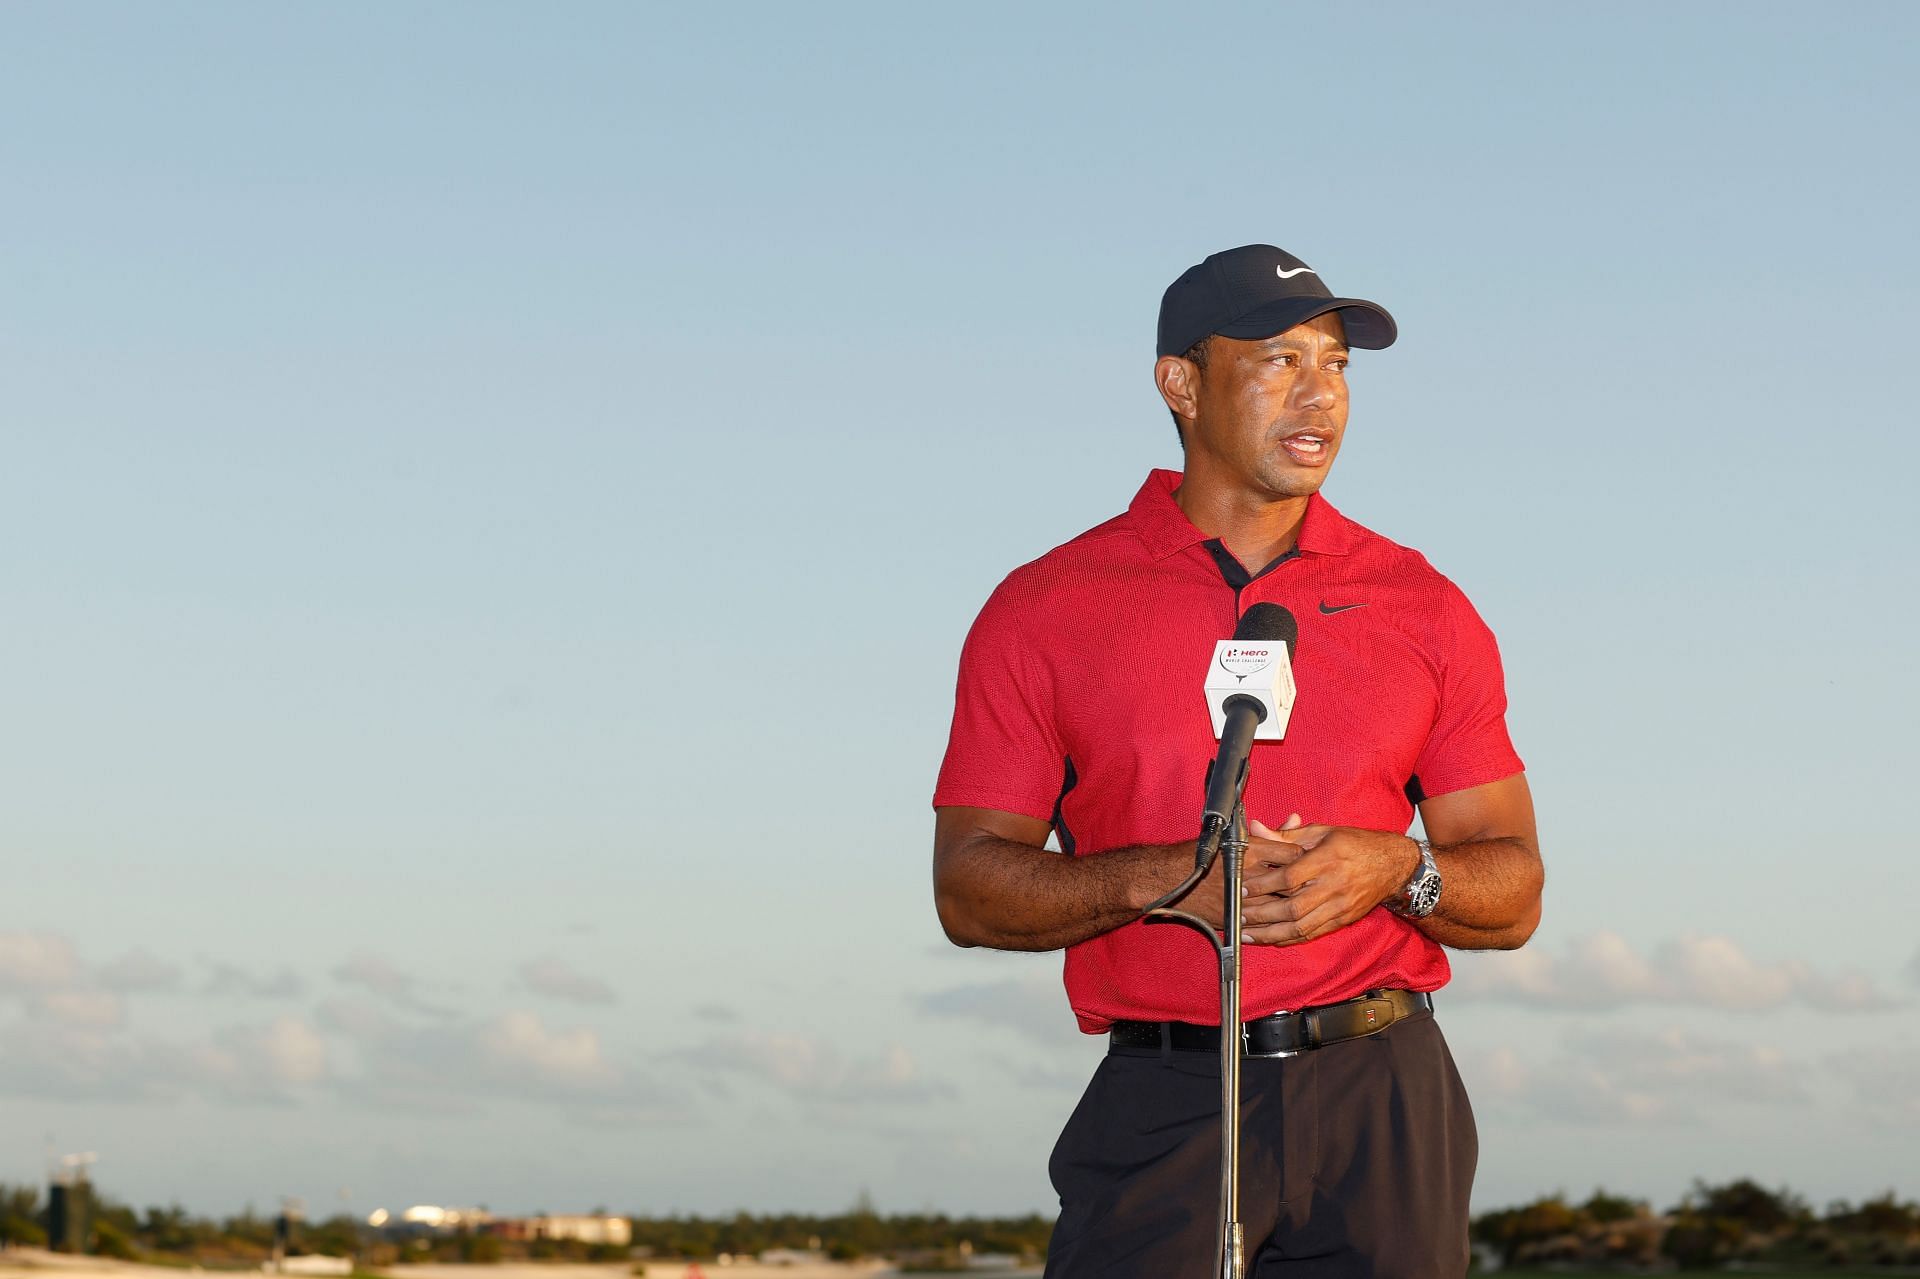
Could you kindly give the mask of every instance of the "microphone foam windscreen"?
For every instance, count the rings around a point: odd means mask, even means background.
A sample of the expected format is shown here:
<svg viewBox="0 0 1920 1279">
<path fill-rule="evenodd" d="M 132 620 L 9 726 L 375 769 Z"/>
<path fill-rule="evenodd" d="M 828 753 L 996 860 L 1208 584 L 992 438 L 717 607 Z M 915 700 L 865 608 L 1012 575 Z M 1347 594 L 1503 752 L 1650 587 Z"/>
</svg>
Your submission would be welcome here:
<svg viewBox="0 0 1920 1279">
<path fill-rule="evenodd" d="M 1298 621 L 1289 610 L 1278 604 L 1263 602 L 1250 606 L 1239 620 L 1233 639 L 1242 641 L 1285 642 L 1290 659 L 1297 648 L 1298 634 Z"/>
</svg>

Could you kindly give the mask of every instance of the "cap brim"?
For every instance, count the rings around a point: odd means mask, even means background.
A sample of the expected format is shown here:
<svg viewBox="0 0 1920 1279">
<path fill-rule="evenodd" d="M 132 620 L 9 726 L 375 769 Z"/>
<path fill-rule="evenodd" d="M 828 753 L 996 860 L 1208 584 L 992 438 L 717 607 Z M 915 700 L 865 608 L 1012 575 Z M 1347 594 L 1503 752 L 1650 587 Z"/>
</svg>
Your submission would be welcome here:
<svg viewBox="0 0 1920 1279">
<path fill-rule="evenodd" d="M 1348 346 L 1363 349 L 1385 349 L 1397 339 L 1397 327 L 1391 315 L 1376 304 L 1361 299 L 1298 297 L 1271 302 L 1213 331 L 1219 335 L 1242 340 L 1271 337 L 1317 316 L 1336 311 L 1340 312 Z"/>
</svg>

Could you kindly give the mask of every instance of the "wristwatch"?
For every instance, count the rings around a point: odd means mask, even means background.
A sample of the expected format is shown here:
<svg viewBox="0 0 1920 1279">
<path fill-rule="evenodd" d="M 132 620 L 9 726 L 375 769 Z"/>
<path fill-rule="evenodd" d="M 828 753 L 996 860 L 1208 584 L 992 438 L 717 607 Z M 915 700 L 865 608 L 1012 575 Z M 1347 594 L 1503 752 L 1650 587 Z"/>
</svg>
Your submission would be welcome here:
<svg viewBox="0 0 1920 1279">
<path fill-rule="evenodd" d="M 1424 918 L 1432 914 L 1437 905 L 1442 890 L 1442 878 L 1435 861 L 1429 840 L 1416 840 L 1419 853 L 1419 862 L 1411 878 L 1397 899 L 1390 900 L 1391 910 L 1407 918 Z"/>
</svg>

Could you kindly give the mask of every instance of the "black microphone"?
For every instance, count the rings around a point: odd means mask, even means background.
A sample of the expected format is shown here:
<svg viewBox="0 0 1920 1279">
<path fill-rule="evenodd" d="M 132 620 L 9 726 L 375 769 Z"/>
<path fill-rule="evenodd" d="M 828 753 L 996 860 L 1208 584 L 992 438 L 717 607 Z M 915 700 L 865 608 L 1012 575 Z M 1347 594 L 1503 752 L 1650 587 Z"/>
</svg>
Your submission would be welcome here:
<svg viewBox="0 0 1920 1279">
<path fill-rule="evenodd" d="M 1226 827 L 1243 790 L 1254 733 L 1268 715 L 1267 702 L 1250 692 L 1226 688 L 1218 708 L 1225 717 L 1219 732 L 1220 745 L 1208 776 L 1201 838 L 1204 844 Z M 1283 606 L 1264 602 L 1253 605 L 1241 616 L 1232 641 L 1235 646 L 1246 644 L 1248 652 L 1242 656 L 1235 648 L 1225 649 L 1218 662 L 1242 681 L 1265 673 L 1267 685 L 1273 686 L 1277 671 L 1286 670 L 1286 710 L 1290 710 L 1292 696 L 1290 664 L 1298 639 L 1298 620 Z M 1284 645 L 1285 654 L 1265 661 L 1262 648 Z M 1228 654 L 1240 658 L 1248 673 L 1244 674 L 1227 665 Z M 1215 683 L 1209 680 L 1209 697 L 1215 696 Z"/>
</svg>

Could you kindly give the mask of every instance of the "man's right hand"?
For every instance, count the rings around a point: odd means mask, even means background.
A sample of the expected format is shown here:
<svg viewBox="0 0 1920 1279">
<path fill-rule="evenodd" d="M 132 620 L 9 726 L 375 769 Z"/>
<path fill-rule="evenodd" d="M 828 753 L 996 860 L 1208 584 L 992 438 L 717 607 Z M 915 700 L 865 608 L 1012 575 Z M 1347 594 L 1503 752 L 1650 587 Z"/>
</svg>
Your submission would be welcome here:
<svg viewBox="0 0 1920 1279">
<path fill-rule="evenodd" d="M 1051 825 L 1032 817 L 995 810 L 954 806 L 937 808 L 934 857 L 935 900 L 942 926 L 955 945 L 1034 951 L 1060 949 L 1135 921 L 1147 904 L 1177 885 L 1192 868 L 1192 845 L 1142 845 L 1071 857 L 1045 848 Z M 1214 884 L 1215 914 L 1220 889 Z"/>
<path fill-rule="evenodd" d="M 1224 904 L 1225 860 L 1217 857 L 1207 875 L 1185 896 L 1170 906 L 1200 918 L 1219 931 L 1224 931 Z M 1243 883 L 1258 872 L 1285 867 L 1298 860 L 1305 850 L 1297 844 L 1256 835 L 1250 832 L 1242 866 Z M 1285 832 L 1299 828 L 1302 823 L 1301 815 L 1292 813 L 1279 830 Z M 1183 845 L 1186 870 L 1191 871 L 1192 845 Z"/>
</svg>

